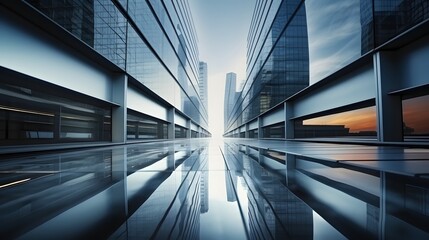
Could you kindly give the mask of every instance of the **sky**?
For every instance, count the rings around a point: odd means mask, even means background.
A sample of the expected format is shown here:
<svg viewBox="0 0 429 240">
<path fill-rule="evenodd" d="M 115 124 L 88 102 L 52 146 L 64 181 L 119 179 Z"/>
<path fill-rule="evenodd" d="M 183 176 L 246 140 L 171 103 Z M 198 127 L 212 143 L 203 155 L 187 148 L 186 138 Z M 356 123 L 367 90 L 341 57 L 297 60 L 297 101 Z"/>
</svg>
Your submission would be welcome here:
<svg viewBox="0 0 429 240">
<path fill-rule="evenodd" d="M 227 72 L 235 72 L 237 75 L 237 87 L 239 87 L 241 81 L 245 80 L 247 41 L 247 36 L 256 0 L 188 0 L 197 34 L 198 38 L 199 60 L 207 62 L 208 68 L 208 101 L 209 129 L 214 138 L 223 135 L 223 107 L 225 80 Z"/>
</svg>

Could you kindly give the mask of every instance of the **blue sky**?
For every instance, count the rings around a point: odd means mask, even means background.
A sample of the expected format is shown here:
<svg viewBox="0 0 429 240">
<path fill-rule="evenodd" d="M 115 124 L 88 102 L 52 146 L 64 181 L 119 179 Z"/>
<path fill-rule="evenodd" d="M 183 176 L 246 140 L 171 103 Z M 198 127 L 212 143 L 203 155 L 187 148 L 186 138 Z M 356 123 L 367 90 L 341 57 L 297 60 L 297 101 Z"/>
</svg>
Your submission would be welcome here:
<svg viewBox="0 0 429 240">
<path fill-rule="evenodd" d="M 225 79 L 226 73 L 231 72 L 237 73 L 237 80 L 238 84 L 245 79 L 246 58 L 247 44 L 247 36 L 256 0 L 188 0 L 191 10 L 198 37 L 199 59 L 208 63 L 208 84 L 209 90 L 208 94 L 209 106 L 208 106 L 210 130 L 215 137 L 223 134 L 223 102 Z"/>
</svg>

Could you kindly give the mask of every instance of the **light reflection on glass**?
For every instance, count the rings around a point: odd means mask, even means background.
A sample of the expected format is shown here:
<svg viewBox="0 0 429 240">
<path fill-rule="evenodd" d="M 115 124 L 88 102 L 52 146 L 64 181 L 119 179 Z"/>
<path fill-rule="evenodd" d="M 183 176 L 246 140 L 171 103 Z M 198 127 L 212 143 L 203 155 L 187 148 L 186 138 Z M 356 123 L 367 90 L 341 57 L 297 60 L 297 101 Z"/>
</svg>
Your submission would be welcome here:
<svg viewBox="0 0 429 240">
<path fill-rule="evenodd" d="M 295 123 L 295 138 L 318 137 L 329 137 L 352 136 L 370 136 L 375 137 L 377 134 L 376 121 L 375 106 L 369 107 L 340 113 L 299 121 L 298 119 Z"/>
<path fill-rule="evenodd" d="M 361 19 L 365 17 L 365 12 L 361 12 L 361 0 L 351 0 L 347 1 L 337 0 L 320 1 L 316 0 L 309 0 L 304 2 L 306 9 L 309 46 L 310 72 L 310 84 L 314 83 L 344 66 L 361 56 L 363 47 L 361 43 L 365 43 L 365 38 L 370 38 L 370 36 L 366 36 L 362 34 Z"/>
<path fill-rule="evenodd" d="M 296 167 L 290 167 L 290 156 L 270 150 L 245 147 L 231 143 L 218 145 L 201 141 L 181 140 L 172 144 L 168 142 L 137 144 L 101 150 L 75 152 L 61 155 L 46 155 L 8 161 L 2 160 L 0 175 L 2 184 L 30 178 L 32 180 L 0 188 L 0 233 L 7 237 L 13 232 L 12 238 L 21 236 L 29 238 L 35 237 L 58 236 L 67 231 L 75 238 L 124 238 L 218 239 L 271 238 L 314 239 L 352 237 L 358 235 L 363 238 L 378 236 L 380 211 L 378 205 L 381 195 L 380 176 L 374 176 L 351 169 L 334 168 L 306 159 L 296 159 Z M 400 229 L 406 229 L 415 240 L 427 236 L 428 229 L 423 226 L 428 214 L 420 207 L 425 203 L 419 200 L 428 193 L 426 180 L 403 176 L 398 180 L 396 174 L 385 174 L 384 181 L 393 181 L 401 186 L 387 189 L 395 193 L 392 202 L 386 209 L 386 229 L 391 230 L 395 225 Z M 10 176 L 11 170 L 22 171 Z M 123 167 L 115 170 L 122 163 Z M 403 191 L 401 196 L 395 194 Z M 413 219 L 422 220 L 415 223 Z"/>
<path fill-rule="evenodd" d="M 408 99 L 402 101 L 403 115 L 403 133 L 405 137 L 409 137 L 427 139 L 429 136 L 429 111 L 427 107 L 429 102 L 429 95 L 422 96 Z"/>
</svg>

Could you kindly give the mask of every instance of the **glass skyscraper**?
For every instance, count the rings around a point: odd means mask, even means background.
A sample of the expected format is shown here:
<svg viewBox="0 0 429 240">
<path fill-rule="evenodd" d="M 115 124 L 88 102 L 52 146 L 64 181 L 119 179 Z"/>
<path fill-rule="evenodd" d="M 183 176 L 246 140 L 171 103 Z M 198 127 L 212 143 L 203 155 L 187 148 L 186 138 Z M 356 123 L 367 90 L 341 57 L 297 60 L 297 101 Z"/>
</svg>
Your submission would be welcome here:
<svg viewBox="0 0 429 240">
<path fill-rule="evenodd" d="M 421 62 L 428 57 L 427 49 L 429 4 L 426 0 L 357 0 L 343 1 L 337 0 L 319 1 L 315 0 L 297 1 L 271 0 L 273 1 L 257 1 L 248 36 L 247 77 L 239 98 L 226 118 L 225 137 L 270 138 L 290 139 L 299 138 L 323 138 L 362 139 L 381 142 L 414 141 L 428 140 L 429 130 L 426 123 L 429 119 L 429 112 L 422 107 L 428 100 L 426 69 Z"/>
<path fill-rule="evenodd" d="M 196 35 L 187 2 L 180 1 L 110 0 L 71 0 L 63 1 L 41 0 L 1 2 L 0 68 L 1 72 L 0 90 L 0 145 L 52 144 L 78 142 L 122 142 L 155 139 L 167 139 L 209 136 L 208 127 L 207 104 L 202 103 L 205 96 L 200 96 L 198 48 L 196 42 Z"/>
</svg>

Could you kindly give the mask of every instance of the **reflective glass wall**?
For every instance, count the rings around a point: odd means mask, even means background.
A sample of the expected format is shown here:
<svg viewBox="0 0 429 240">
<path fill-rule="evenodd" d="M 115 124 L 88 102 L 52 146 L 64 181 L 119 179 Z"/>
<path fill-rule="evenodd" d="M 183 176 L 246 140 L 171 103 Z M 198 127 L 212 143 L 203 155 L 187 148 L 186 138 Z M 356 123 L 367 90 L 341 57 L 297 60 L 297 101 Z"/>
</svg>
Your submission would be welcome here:
<svg viewBox="0 0 429 240">
<path fill-rule="evenodd" d="M 166 1 L 124 0 L 120 1 L 104 0 L 70 0 L 64 1 L 42 0 L 26 0 L 25 2 L 32 6 L 116 65 L 127 72 L 131 76 L 203 127 L 208 128 L 207 111 L 201 102 L 198 90 L 198 51 L 193 23 L 190 16 L 188 3 L 180 1 Z"/>
<path fill-rule="evenodd" d="M 376 110 L 374 105 L 369 107 L 361 108 L 323 116 L 314 118 L 295 120 L 295 138 L 331 137 L 363 137 L 372 139 L 376 139 L 377 135 L 376 116 Z"/>
<path fill-rule="evenodd" d="M 253 120 L 285 100 L 290 96 L 306 87 L 326 78 L 365 56 L 373 53 L 375 49 L 382 46 L 411 28 L 421 23 L 429 18 L 429 2 L 424 0 L 351 0 L 347 1 L 339 0 L 328 0 L 324 1 L 312 0 L 300 1 L 266 1 L 256 3 L 255 9 L 248 36 L 247 77 L 237 102 L 228 118 L 225 133 L 231 134 L 234 130 Z M 322 123 L 327 119 L 343 115 L 337 110 L 338 115 L 329 116 L 325 118 L 315 119 L 313 123 L 308 119 L 302 119 L 296 123 L 297 131 L 297 136 L 306 137 L 337 136 L 364 135 L 373 138 L 377 136 L 375 122 L 375 113 L 371 113 L 371 120 L 363 119 L 359 115 L 349 116 L 349 120 L 335 124 L 330 122 Z M 348 128 L 352 121 L 369 127 L 360 129 Z M 367 112 L 366 106 L 361 109 L 356 109 L 351 106 L 345 106 L 350 110 Z M 334 133 L 327 133 L 328 125 L 332 128 L 336 125 Z M 406 103 L 413 100 L 404 100 L 404 107 L 411 105 Z M 404 127 L 405 135 L 409 134 L 410 129 Z M 315 126 L 319 126 L 316 134 Z M 329 115 L 335 114 L 332 110 Z"/>
<path fill-rule="evenodd" d="M 158 139 L 168 139 L 168 123 L 164 121 L 142 114 L 132 110 L 128 109 L 127 120 L 127 140 Z"/>
<path fill-rule="evenodd" d="M 265 36 L 261 39 L 260 36 L 251 32 L 249 36 L 253 36 L 258 39 L 250 39 L 248 43 L 256 48 L 249 49 L 248 57 L 252 58 L 248 61 L 247 72 L 248 76 L 240 95 L 228 119 L 227 128 L 225 131 L 231 130 L 267 111 L 297 92 L 308 86 L 308 81 L 309 67 L 307 29 L 305 5 L 298 1 L 283 1 L 280 6 L 276 3 L 279 1 L 273 1 L 268 14 L 264 17 L 271 20 L 275 14 L 274 20 L 266 24 L 260 31 L 265 32 Z M 253 41 L 262 42 L 253 44 Z M 267 20 L 263 18 L 258 21 L 262 21 Z M 262 4 L 260 9 L 265 9 Z"/>
<path fill-rule="evenodd" d="M 415 141 L 418 140 L 422 140 L 429 141 L 429 111 L 428 107 L 429 99 L 429 95 L 417 96 L 409 96 L 405 95 L 402 102 L 403 124 L 403 134 L 405 140 L 411 140 Z"/>
<path fill-rule="evenodd" d="M 55 94 L 56 90 L 45 87 L 26 85 L 27 86 L 1 83 L 0 86 L 0 145 L 32 144 L 92 141 L 111 141 L 111 110 L 109 105 L 97 105 L 96 102 L 86 101 L 79 94 L 69 95 L 70 99 Z"/>
</svg>

